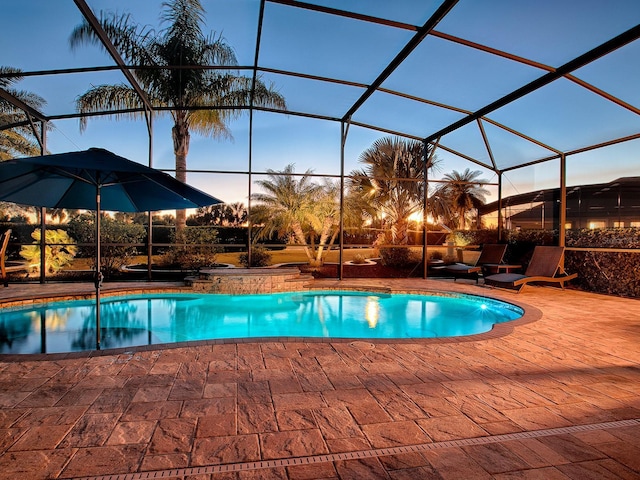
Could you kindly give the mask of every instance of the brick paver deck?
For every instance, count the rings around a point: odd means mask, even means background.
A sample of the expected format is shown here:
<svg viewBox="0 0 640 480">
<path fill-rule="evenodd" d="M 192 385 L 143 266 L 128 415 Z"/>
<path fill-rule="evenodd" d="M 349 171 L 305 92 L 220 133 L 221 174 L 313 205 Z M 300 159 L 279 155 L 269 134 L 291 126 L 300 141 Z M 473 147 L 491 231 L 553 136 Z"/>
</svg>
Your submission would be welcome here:
<svg viewBox="0 0 640 480">
<path fill-rule="evenodd" d="M 91 478 L 119 479 L 174 478 L 194 480 L 225 479 L 535 479 L 640 479 L 640 304 L 638 300 L 604 296 L 572 290 L 529 286 L 520 295 L 462 282 L 384 279 L 343 281 L 340 286 L 383 286 L 398 290 L 437 289 L 487 295 L 523 304 L 534 321 L 476 338 L 390 342 L 353 341 L 349 342 L 260 341 L 153 348 L 45 359 L 0 355 L 0 479 Z M 14 285 L 0 290 L 0 300 L 91 290 L 91 285 Z M 317 286 L 336 287 L 334 281 L 315 281 Z M 153 284 L 153 288 L 176 288 L 170 284 Z M 132 286 L 106 284 L 107 289 Z"/>
</svg>

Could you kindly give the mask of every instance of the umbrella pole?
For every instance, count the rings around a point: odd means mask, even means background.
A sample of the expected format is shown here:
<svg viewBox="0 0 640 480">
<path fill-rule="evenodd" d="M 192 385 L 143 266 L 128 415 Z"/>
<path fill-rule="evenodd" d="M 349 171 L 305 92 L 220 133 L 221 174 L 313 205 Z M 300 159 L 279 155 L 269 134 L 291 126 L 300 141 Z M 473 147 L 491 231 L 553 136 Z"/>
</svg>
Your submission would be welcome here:
<svg viewBox="0 0 640 480">
<path fill-rule="evenodd" d="M 94 280 L 96 292 L 96 349 L 100 351 L 101 337 L 100 312 L 101 308 L 100 307 L 101 285 L 102 281 L 101 264 L 101 256 L 100 245 L 101 247 L 100 233 L 101 229 L 100 224 L 101 211 L 100 198 L 100 186 L 96 185 L 96 220 L 95 224 L 96 228 L 96 257 L 95 278 Z"/>
</svg>

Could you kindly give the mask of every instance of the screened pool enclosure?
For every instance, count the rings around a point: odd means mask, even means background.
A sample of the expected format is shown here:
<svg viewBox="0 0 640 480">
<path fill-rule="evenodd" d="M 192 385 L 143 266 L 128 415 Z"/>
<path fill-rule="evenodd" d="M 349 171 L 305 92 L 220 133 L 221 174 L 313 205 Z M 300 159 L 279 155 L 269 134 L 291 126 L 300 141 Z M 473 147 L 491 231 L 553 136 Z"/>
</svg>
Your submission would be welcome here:
<svg viewBox="0 0 640 480">
<path fill-rule="evenodd" d="M 409 247 L 421 261 L 422 275 L 430 275 L 427 266 L 439 247 L 463 238 L 472 245 L 512 239 L 526 230 L 550 235 L 550 242 L 566 245 L 568 254 L 639 254 L 640 209 L 640 3 L 635 0 L 541 0 L 350 1 L 236 0 L 145 0 L 61 0 L 54 2 L 21 1 L 3 5 L 0 22 L 3 50 L 0 79 L 2 158 L 30 156 L 10 141 L 20 138 L 31 143 L 32 155 L 103 148 L 140 163 L 164 170 L 225 201 L 235 211 L 226 220 L 220 212 L 186 212 L 187 225 L 215 225 L 226 250 L 253 256 L 257 243 L 280 248 L 304 244 L 317 255 L 318 245 L 325 245 L 324 262 L 337 264 L 336 276 L 343 276 L 343 264 L 361 250 L 361 257 L 373 257 L 375 249 Z M 297 212 L 300 202 L 280 201 L 279 209 L 302 218 L 302 238 L 274 212 L 274 200 L 287 188 L 299 196 L 306 187 L 317 192 L 311 203 L 323 206 L 322 213 Z M 3 205 L 3 222 L 27 221 L 38 227 L 38 215 Z M 168 245 L 168 239 L 154 234 L 138 244 L 139 253 L 153 263 L 153 245 Z M 64 224 L 70 213 L 44 215 L 49 229 Z M 602 232 L 614 229 L 624 240 L 608 241 Z M 145 230 L 167 226 L 146 220 Z M 24 240 L 14 238 L 14 253 Z"/>
</svg>

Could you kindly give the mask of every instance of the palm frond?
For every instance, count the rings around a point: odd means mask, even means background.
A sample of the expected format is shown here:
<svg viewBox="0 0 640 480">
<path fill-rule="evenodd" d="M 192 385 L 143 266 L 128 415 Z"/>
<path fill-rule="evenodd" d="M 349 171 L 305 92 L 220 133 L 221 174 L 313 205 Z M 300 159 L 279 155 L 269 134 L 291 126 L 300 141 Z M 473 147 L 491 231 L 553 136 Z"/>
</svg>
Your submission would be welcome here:
<svg viewBox="0 0 640 480">
<path fill-rule="evenodd" d="M 125 109 L 142 108 L 143 104 L 136 91 L 125 85 L 122 84 L 118 85 L 103 85 L 94 87 L 76 99 L 76 108 L 81 113 L 86 113 L 99 112 L 120 109 Z M 115 113 L 111 115 L 117 120 L 123 118 L 138 118 L 143 117 L 144 112 L 130 112 L 126 113 Z M 86 128 L 88 117 L 80 117 L 80 125 L 81 131 Z"/>
<path fill-rule="evenodd" d="M 7 89 L 11 85 L 16 83 L 23 79 L 23 76 L 18 76 L 6 77 L 3 75 L 12 74 L 16 74 L 21 73 L 20 69 L 8 66 L 0 66 L 0 88 Z"/>
</svg>

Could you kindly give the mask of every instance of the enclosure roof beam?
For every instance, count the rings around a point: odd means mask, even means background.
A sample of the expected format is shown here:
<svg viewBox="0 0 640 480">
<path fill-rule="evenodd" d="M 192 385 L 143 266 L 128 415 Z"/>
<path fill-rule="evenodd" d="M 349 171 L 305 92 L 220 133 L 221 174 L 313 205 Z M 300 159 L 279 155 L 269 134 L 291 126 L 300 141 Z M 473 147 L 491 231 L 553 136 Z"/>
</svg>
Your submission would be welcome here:
<svg viewBox="0 0 640 480">
<path fill-rule="evenodd" d="M 556 70 L 551 66 L 538 62 L 497 49 L 441 32 L 433 30 L 430 34 L 436 37 L 471 48 L 472 48 L 519 63 L 550 72 L 554 72 Z M 564 77 L 582 87 L 636 114 L 640 114 L 640 109 L 618 98 L 571 74 L 565 74 Z"/>
<path fill-rule="evenodd" d="M 257 28 L 256 39 L 256 45 L 254 57 L 254 65 L 252 74 L 252 78 L 250 100 L 250 104 L 252 108 L 255 100 L 255 91 L 257 80 L 257 68 L 259 61 L 259 57 L 261 42 L 264 17 L 265 4 L 265 0 L 261 0 L 260 3 L 259 15 Z"/>
<path fill-rule="evenodd" d="M 271 3 L 284 5 L 297 8 L 305 9 L 318 12 L 377 24 L 408 30 L 417 31 L 419 28 L 413 25 L 388 19 L 358 13 L 310 3 L 294 0 L 266 0 Z"/>
<path fill-rule="evenodd" d="M 119 67 L 121 71 L 140 98 L 145 107 L 145 110 L 150 113 L 153 109 L 147 97 L 147 95 L 126 65 L 120 54 L 111 41 L 93 12 L 87 4 L 85 0 L 73 0 L 84 17 L 94 30 L 96 34 L 105 48 Z"/>
<path fill-rule="evenodd" d="M 456 4 L 459 0 L 445 0 L 423 26 L 418 29 L 416 33 L 382 72 L 372 83 L 363 94 L 345 114 L 343 120 L 345 121 L 353 116 L 353 115 L 364 103 L 417 47 L 426 37 L 429 33 L 449 12 Z"/>
<path fill-rule="evenodd" d="M 639 38 L 640 38 L 640 25 L 637 25 L 587 52 L 566 63 L 558 68 L 519 88 L 462 119 L 451 124 L 425 138 L 428 142 L 452 132 L 502 107 L 507 105 L 524 96 L 531 93 L 576 70 L 590 63 Z"/>
<path fill-rule="evenodd" d="M 0 88 L 0 97 L 4 99 L 16 107 L 23 111 L 28 115 L 34 117 L 40 121 L 48 121 L 48 117 L 43 114 L 34 108 L 24 102 L 9 92 L 2 88 Z"/>
</svg>

